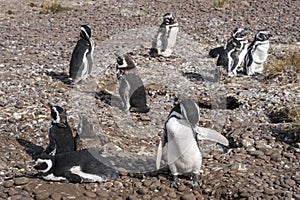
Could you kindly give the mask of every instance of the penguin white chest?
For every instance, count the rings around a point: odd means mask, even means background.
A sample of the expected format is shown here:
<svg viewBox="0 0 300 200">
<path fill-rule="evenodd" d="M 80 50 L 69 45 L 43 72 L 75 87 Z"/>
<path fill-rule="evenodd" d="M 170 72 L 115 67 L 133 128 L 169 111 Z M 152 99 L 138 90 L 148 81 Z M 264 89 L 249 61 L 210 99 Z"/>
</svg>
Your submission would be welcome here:
<svg viewBox="0 0 300 200">
<path fill-rule="evenodd" d="M 178 174 L 194 172 L 199 172 L 202 162 L 202 156 L 200 150 L 196 141 L 192 130 L 190 126 L 183 120 L 179 120 L 175 118 L 171 118 L 166 125 L 168 133 L 168 150 L 167 154 L 168 164 L 173 175 L 174 174 Z"/>
<path fill-rule="evenodd" d="M 267 44 L 261 44 L 256 47 L 253 53 L 253 58 L 254 62 L 258 63 L 262 63 L 265 62 L 268 56 L 268 52 L 267 54 L 269 47 L 269 43 L 265 43 Z"/>
</svg>

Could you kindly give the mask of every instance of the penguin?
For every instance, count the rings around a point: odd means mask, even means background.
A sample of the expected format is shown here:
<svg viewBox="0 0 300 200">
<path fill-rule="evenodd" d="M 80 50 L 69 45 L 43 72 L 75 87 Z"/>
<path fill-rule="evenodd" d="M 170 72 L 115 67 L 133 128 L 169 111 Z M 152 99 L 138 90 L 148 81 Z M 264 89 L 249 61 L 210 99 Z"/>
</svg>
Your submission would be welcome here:
<svg viewBox="0 0 300 200">
<path fill-rule="evenodd" d="M 82 25 L 80 29 L 80 39 L 78 40 L 74 50 L 73 51 L 71 58 L 69 72 L 69 80 L 73 83 L 75 84 L 81 81 L 83 81 L 87 79 L 87 77 L 91 75 L 93 64 L 93 60 L 94 42 L 92 38 L 91 29 L 92 28 L 88 25 Z"/>
<path fill-rule="evenodd" d="M 98 154 L 94 153 L 90 150 L 82 150 L 62 153 L 54 155 L 41 154 L 36 160 L 35 158 L 33 167 L 39 172 L 38 176 L 45 180 L 50 181 L 69 182 L 73 183 L 94 182 L 102 182 L 108 179 L 115 179 L 119 177 L 118 171 L 109 166 L 105 164 L 105 158 Z"/>
<path fill-rule="evenodd" d="M 200 140 L 210 140 L 228 146 L 228 140 L 218 132 L 211 129 L 199 127 L 197 124 L 199 120 L 199 108 L 193 99 L 186 99 L 174 106 L 174 108 L 170 112 L 164 126 L 164 132 L 158 146 L 156 164 L 158 170 L 160 167 L 161 160 L 166 161 L 170 169 L 173 179 L 171 183 L 171 187 L 180 187 L 180 182 L 177 175 L 182 174 L 188 174 L 192 173 L 192 184 L 193 188 L 199 187 L 198 177 L 202 163 L 202 153 L 197 141 Z"/>
<path fill-rule="evenodd" d="M 236 76 L 238 67 L 240 66 L 244 59 L 245 55 L 246 55 L 248 46 L 249 46 L 247 38 L 247 33 L 248 35 L 247 29 L 241 28 L 235 28 L 232 33 L 231 37 L 223 47 L 218 47 L 210 50 L 209 53 L 210 57 L 214 58 L 218 57 L 217 62 L 217 66 L 222 66 L 226 69 L 229 76 Z"/>
<path fill-rule="evenodd" d="M 254 39 L 253 41 L 248 48 L 248 50 L 244 60 L 244 71 L 245 71 L 247 75 L 252 75 L 256 73 L 260 73 L 262 72 L 264 68 L 263 66 L 265 61 L 267 60 L 269 47 L 270 46 L 269 42 L 269 38 L 273 36 L 266 30 L 259 30 L 256 34 Z"/>
<path fill-rule="evenodd" d="M 152 47 L 150 50 L 150 56 L 155 57 L 157 56 L 170 57 L 173 51 L 172 48 L 175 46 L 177 34 L 179 29 L 178 27 L 178 23 L 175 18 L 171 13 L 166 13 L 163 17 L 163 21 L 159 28 L 157 33 L 152 43 Z"/>
<path fill-rule="evenodd" d="M 143 83 L 141 79 L 138 75 L 137 73 L 136 66 L 132 58 L 129 54 L 125 54 L 122 58 L 122 56 L 117 56 L 116 72 L 117 78 L 119 85 L 119 94 L 121 98 L 122 104 L 122 109 L 126 111 L 142 113 L 147 113 L 150 109 L 147 104 L 147 100 L 145 88 Z"/>
<path fill-rule="evenodd" d="M 50 103 L 48 105 L 51 111 L 51 114 L 52 120 L 50 128 L 48 130 L 49 143 L 45 151 L 46 154 L 53 155 L 65 152 L 74 151 L 75 151 L 75 139 L 73 136 L 71 128 L 68 124 L 67 119 L 67 114 L 65 110 L 61 107 L 59 106 L 55 106 Z"/>
</svg>

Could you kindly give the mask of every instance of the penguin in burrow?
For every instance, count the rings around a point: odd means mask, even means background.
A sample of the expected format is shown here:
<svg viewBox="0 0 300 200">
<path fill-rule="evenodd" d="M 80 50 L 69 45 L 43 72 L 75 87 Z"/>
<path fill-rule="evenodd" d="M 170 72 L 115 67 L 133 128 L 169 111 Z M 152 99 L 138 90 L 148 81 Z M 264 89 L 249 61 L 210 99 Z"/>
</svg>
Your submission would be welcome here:
<svg viewBox="0 0 300 200">
<path fill-rule="evenodd" d="M 170 57 L 173 51 L 173 47 L 175 46 L 177 35 L 179 29 L 177 20 L 176 20 L 175 16 L 170 13 L 166 13 L 163 17 L 163 21 L 159 28 L 157 33 L 152 43 L 152 47 L 150 50 L 150 56 L 155 57 L 157 56 Z"/>
<path fill-rule="evenodd" d="M 123 110 L 132 112 L 145 113 L 149 112 L 150 109 L 147 104 L 147 97 L 145 89 L 143 82 L 137 73 L 136 65 L 135 64 L 132 58 L 129 54 L 124 54 L 126 55 L 122 56 L 117 55 L 116 74 L 119 85 L 119 94 L 122 102 L 122 106 L 121 106 Z"/>
<path fill-rule="evenodd" d="M 75 151 L 75 139 L 73 136 L 71 128 L 68 123 L 67 120 L 67 112 L 63 108 L 59 106 L 55 106 L 50 103 L 48 103 L 48 105 L 51 111 L 51 115 L 52 119 L 50 128 L 48 130 L 49 143 L 45 151 L 46 154 L 53 155 L 65 152 L 74 151 Z"/>
<path fill-rule="evenodd" d="M 164 132 L 159 143 L 157 153 L 156 166 L 158 170 L 160 167 L 161 160 L 164 160 L 169 166 L 173 179 L 171 183 L 171 187 L 179 187 L 180 183 L 178 175 L 183 174 L 192 173 L 192 184 L 193 188 L 199 187 L 198 177 L 202 163 L 202 153 L 197 141 L 198 140 L 208 140 L 219 143 L 228 147 L 228 140 L 218 132 L 214 130 L 197 126 L 199 119 L 199 108 L 193 99 L 185 99 L 176 105 L 171 111 L 164 125 Z"/>
<path fill-rule="evenodd" d="M 33 167 L 39 172 L 38 176 L 45 180 L 50 181 L 70 182 L 74 183 L 93 182 L 102 182 L 109 179 L 115 179 L 119 177 L 118 171 L 109 166 L 108 161 L 98 153 L 91 149 L 80 150 L 69 152 L 59 153 L 61 154 L 52 155 L 42 154 L 35 159 L 33 163 Z"/>
<path fill-rule="evenodd" d="M 269 40 L 272 35 L 266 30 L 258 30 L 253 41 L 248 48 L 247 53 L 244 59 L 244 70 L 247 75 L 252 75 L 256 73 L 262 73 L 264 68 L 264 64 L 267 59 L 268 55 L 269 46 L 270 46 Z"/>
<path fill-rule="evenodd" d="M 248 29 L 240 28 L 235 28 L 232 32 L 230 39 L 227 42 L 224 46 L 218 47 L 210 50 L 209 52 L 209 56 L 213 58 L 219 57 L 217 59 L 217 66 L 221 66 L 226 69 L 229 76 L 236 76 L 237 74 L 237 70 L 240 66 L 242 63 L 247 52 L 248 45 L 248 41 L 247 37 L 248 33 Z"/>
<path fill-rule="evenodd" d="M 91 74 L 93 65 L 94 42 L 92 38 L 92 34 L 91 27 L 88 25 L 82 25 L 80 28 L 80 37 L 72 53 L 69 70 L 69 79 L 71 83 L 76 84 L 87 79 Z"/>
</svg>

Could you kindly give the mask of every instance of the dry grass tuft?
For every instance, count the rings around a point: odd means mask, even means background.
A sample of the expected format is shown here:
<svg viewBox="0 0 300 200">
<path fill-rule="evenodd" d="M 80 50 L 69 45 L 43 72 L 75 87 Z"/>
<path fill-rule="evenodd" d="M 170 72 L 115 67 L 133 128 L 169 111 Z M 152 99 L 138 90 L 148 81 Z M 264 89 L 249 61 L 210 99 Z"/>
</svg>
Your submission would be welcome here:
<svg viewBox="0 0 300 200">
<path fill-rule="evenodd" d="M 40 11 L 40 14 L 47 14 L 51 13 L 56 14 L 54 13 L 62 12 L 64 9 L 61 5 L 59 1 L 55 0 L 45 0 L 42 5 L 42 7 Z"/>
<path fill-rule="evenodd" d="M 277 76 L 287 72 L 287 71 L 292 69 L 294 71 L 297 73 L 300 73 L 300 53 L 298 52 L 294 52 L 289 55 L 289 56 L 282 60 L 276 59 L 273 60 L 269 62 L 269 63 L 265 68 L 267 73 L 271 74 L 272 75 Z"/>
<path fill-rule="evenodd" d="M 217 1 L 213 2 L 212 6 L 214 6 L 212 7 L 218 10 L 225 9 L 227 6 L 228 8 L 228 2 L 227 4 L 226 0 L 215 0 Z"/>
</svg>

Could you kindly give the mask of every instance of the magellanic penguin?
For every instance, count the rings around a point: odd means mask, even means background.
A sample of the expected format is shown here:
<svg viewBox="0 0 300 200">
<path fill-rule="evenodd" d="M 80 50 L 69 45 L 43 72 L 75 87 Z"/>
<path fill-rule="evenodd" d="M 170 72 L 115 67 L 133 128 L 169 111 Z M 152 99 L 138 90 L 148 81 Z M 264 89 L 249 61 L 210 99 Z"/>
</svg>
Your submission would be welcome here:
<svg viewBox="0 0 300 200">
<path fill-rule="evenodd" d="M 224 46 L 215 48 L 210 50 L 209 55 L 214 58 L 218 57 L 217 62 L 217 66 L 223 66 L 227 71 L 229 76 L 236 76 L 238 67 L 241 65 L 247 52 L 248 44 L 247 36 L 248 32 L 248 30 L 243 28 L 237 28 L 232 31 L 231 37 Z"/>
<path fill-rule="evenodd" d="M 197 126 L 199 119 L 199 106 L 191 99 L 186 99 L 177 104 L 171 111 L 165 123 L 164 132 L 158 147 L 156 165 L 157 169 L 160 169 L 160 164 L 162 159 L 167 163 L 173 176 L 173 180 L 171 184 L 172 187 L 178 187 L 180 183 L 177 175 L 181 174 L 192 173 L 192 184 L 194 188 L 199 186 L 198 177 L 201 165 L 202 165 L 202 154 L 197 142 L 197 140 L 210 140 L 228 146 L 228 140 L 218 132 L 210 129 Z"/>
<path fill-rule="evenodd" d="M 269 38 L 273 36 L 267 31 L 265 30 L 259 30 L 255 36 L 255 37 L 253 41 L 249 47 L 244 61 L 244 69 L 247 75 L 252 75 L 256 73 L 260 73 L 263 71 L 264 67 L 263 68 L 264 63 L 267 59 L 268 55 L 269 43 Z"/>
<path fill-rule="evenodd" d="M 147 104 L 147 100 L 145 88 L 143 83 L 140 77 L 139 77 L 137 73 L 136 66 L 131 56 L 127 54 L 126 53 L 123 57 L 121 56 L 117 56 L 116 72 L 117 78 L 119 85 L 119 94 L 121 98 L 122 102 L 122 109 L 126 111 L 136 112 L 141 113 L 145 113 L 149 112 L 150 109 Z"/>
<path fill-rule="evenodd" d="M 168 13 L 163 16 L 163 22 L 160 26 L 156 35 L 152 43 L 152 47 L 150 50 L 150 56 L 162 56 L 167 57 L 171 56 L 172 52 L 173 52 L 172 48 L 175 46 L 177 35 L 179 29 L 178 27 L 178 23 L 173 15 L 169 13 Z"/>
<path fill-rule="evenodd" d="M 47 154 L 53 155 L 65 152 L 74 151 L 75 149 L 75 140 L 72 134 L 72 132 L 71 128 L 68 124 L 67 119 L 67 114 L 65 110 L 61 107 L 59 106 L 55 106 L 49 103 L 48 106 L 50 107 L 52 120 L 50 128 L 48 130 L 49 143 L 45 151 L 46 155 Z"/>
<path fill-rule="evenodd" d="M 105 164 L 104 158 L 100 154 L 92 153 L 87 149 L 83 150 L 76 151 L 57 154 L 54 156 L 45 154 L 41 154 L 34 162 L 34 168 L 39 171 L 39 176 L 45 180 L 50 181 L 56 181 L 77 183 L 90 182 L 102 182 L 108 179 L 116 179 L 119 175 L 117 171 L 111 167 Z"/>
<path fill-rule="evenodd" d="M 82 25 L 80 29 L 80 38 L 77 42 L 75 49 L 73 51 L 70 63 L 69 75 L 69 79 L 71 82 L 75 84 L 81 81 L 82 81 L 86 80 L 89 75 L 91 74 L 93 65 L 93 59 L 94 43 L 92 39 L 92 35 L 90 26 L 86 25 Z"/>
</svg>

